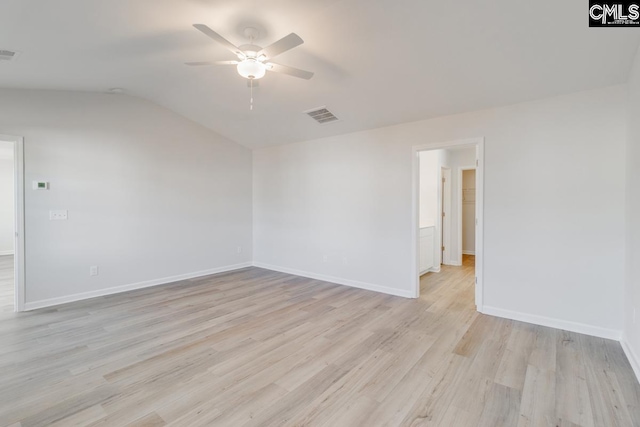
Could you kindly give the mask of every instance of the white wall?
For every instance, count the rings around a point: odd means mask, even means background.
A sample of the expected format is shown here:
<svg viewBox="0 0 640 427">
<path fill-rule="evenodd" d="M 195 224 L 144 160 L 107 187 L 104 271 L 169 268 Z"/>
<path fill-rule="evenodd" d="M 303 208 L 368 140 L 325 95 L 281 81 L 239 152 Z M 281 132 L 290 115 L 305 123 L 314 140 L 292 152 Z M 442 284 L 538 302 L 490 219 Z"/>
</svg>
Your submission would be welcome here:
<svg viewBox="0 0 640 427">
<path fill-rule="evenodd" d="M 622 330 L 624 251 L 624 199 L 625 88 L 618 86 L 501 108 L 446 117 L 254 151 L 254 261 L 263 265 L 321 276 L 338 278 L 344 283 L 350 282 L 408 296 L 412 289 L 412 228 L 411 217 L 412 159 L 411 146 L 474 137 L 485 137 L 485 305 L 499 313 L 610 336 Z"/>
<path fill-rule="evenodd" d="M 100 291 L 110 288 L 230 266 L 252 260 L 252 213 L 251 152 L 203 127 L 163 108 L 142 100 L 126 96 L 50 91 L 0 90 L 0 134 L 23 136 L 25 141 L 26 279 L 26 298 L 29 303 Z M 68 209 L 68 221 L 49 221 L 50 209 Z M 32 180 L 50 181 L 50 191 L 30 190 Z M 99 276 L 89 277 L 90 265 L 99 265 Z M 237 255 L 239 245 L 244 251 Z"/>
<path fill-rule="evenodd" d="M 13 172 L 14 167 L 13 158 L 13 143 L 0 141 L 0 255 L 9 255 L 13 253 L 14 249 L 14 190 L 13 183 L 14 179 Z"/>
<path fill-rule="evenodd" d="M 462 173 L 462 188 L 463 192 L 462 213 L 462 249 L 464 253 L 475 254 L 475 228 L 476 206 L 475 202 L 476 182 L 476 171 L 475 170 L 464 170 Z M 464 200 L 464 190 L 468 191 L 467 200 Z"/>
<path fill-rule="evenodd" d="M 419 159 L 420 169 L 419 173 L 420 179 L 419 212 L 419 223 L 420 228 L 432 226 L 436 226 L 438 217 L 439 206 L 438 202 L 439 198 L 439 193 L 438 188 L 439 184 L 440 158 L 440 152 L 445 150 L 432 150 L 419 152 Z"/>
<path fill-rule="evenodd" d="M 640 132 L 637 125 L 640 114 L 640 48 L 635 58 L 635 62 L 630 76 L 628 102 L 628 131 L 626 161 L 627 171 L 627 210 L 626 222 L 627 226 L 626 265 L 625 324 L 625 331 L 624 341 L 630 351 L 629 357 L 636 370 L 636 374 L 640 379 Z"/>
</svg>

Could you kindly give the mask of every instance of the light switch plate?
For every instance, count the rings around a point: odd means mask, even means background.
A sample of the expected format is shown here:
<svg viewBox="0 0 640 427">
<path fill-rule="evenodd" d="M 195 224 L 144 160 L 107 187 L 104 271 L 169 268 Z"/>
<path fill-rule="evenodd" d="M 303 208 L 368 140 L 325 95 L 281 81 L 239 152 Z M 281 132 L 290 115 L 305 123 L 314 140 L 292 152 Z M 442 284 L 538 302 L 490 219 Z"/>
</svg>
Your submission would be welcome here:
<svg viewBox="0 0 640 427">
<path fill-rule="evenodd" d="M 50 216 L 49 214 L 50 220 L 67 220 L 68 218 L 68 211 L 66 210 L 50 210 Z"/>
</svg>

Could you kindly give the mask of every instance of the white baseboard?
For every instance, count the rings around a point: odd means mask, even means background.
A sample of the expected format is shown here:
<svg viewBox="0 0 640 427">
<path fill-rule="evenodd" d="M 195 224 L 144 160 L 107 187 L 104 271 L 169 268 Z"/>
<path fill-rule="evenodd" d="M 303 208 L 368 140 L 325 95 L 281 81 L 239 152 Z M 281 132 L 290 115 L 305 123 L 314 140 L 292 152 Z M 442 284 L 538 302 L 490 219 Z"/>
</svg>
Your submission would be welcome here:
<svg viewBox="0 0 640 427">
<path fill-rule="evenodd" d="M 171 283 L 183 280 L 215 274 L 253 266 L 251 262 L 243 263 L 215 268 L 186 274 L 172 276 L 119 286 L 102 289 L 43 300 L 26 302 L 24 308 L 27 311 L 48 307 L 56 306 L 61 304 L 114 294 L 155 286 Z"/>
<path fill-rule="evenodd" d="M 13 255 L 14 255 L 14 250 L 10 250 L 6 251 L 0 251 L 0 256 Z"/>
<path fill-rule="evenodd" d="M 589 335 L 619 341 L 622 336 L 622 332 L 618 330 L 603 328 L 586 324 L 558 319 L 526 313 L 512 311 L 484 305 L 482 311 L 483 314 L 491 315 L 495 316 L 553 328 Z"/>
<path fill-rule="evenodd" d="M 640 359 L 629 345 L 625 334 L 624 333 L 620 342 L 623 350 L 626 356 L 630 363 L 638 381 L 640 381 Z"/>
<path fill-rule="evenodd" d="M 253 266 L 261 268 L 284 273 L 338 284 L 362 289 L 408 298 L 416 298 L 412 291 L 406 290 L 402 290 L 379 285 L 346 279 L 298 270 L 258 262 L 254 262 Z"/>
<path fill-rule="evenodd" d="M 422 271 L 419 272 L 419 277 L 423 276 L 423 275 L 431 272 L 432 273 L 439 273 L 440 271 L 440 267 L 433 267 L 426 270 Z"/>
<path fill-rule="evenodd" d="M 466 251 L 464 250 L 463 249 L 462 254 L 467 255 L 474 255 L 475 257 L 475 251 Z"/>
</svg>

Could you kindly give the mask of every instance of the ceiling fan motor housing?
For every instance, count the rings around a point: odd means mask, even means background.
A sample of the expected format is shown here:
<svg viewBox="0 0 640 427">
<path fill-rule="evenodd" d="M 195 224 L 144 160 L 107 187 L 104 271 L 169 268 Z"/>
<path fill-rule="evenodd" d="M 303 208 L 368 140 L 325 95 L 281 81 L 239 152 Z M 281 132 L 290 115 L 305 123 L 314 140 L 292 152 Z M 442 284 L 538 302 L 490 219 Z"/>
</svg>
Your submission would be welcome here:
<svg viewBox="0 0 640 427">
<path fill-rule="evenodd" d="M 247 58 L 257 58 L 258 52 L 262 51 L 262 47 L 256 45 L 250 44 L 246 44 L 239 47 L 239 48 L 244 54 Z"/>
</svg>

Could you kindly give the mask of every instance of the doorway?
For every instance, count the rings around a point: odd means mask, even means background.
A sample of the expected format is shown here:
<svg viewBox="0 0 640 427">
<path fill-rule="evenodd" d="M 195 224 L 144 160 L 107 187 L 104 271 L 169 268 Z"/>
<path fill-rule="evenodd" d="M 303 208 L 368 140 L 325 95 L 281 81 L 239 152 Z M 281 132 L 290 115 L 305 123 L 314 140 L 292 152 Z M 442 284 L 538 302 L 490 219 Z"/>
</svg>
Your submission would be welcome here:
<svg viewBox="0 0 640 427">
<path fill-rule="evenodd" d="M 24 310 L 25 297 L 24 278 L 24 195 L 23 174 L 24 170 L 23 153 L 23 140 L 19 137 L 0 135 L 0 313 Z"/>
<path fill-rule="evenodd" d="M 460 168 L 459 174 L 460 190 L 458 197 L 461 208 L 461 213 L 458 226 L 459 232 L 459 239 L 460 259 L 465 255 L 475 256 L 475 243 L 476 211 L 476 170 L 475 165 L 471 166 Z"/>
<path fill-rule="evenodd" d="M 457 266 L 466 266 L 475 287 L 475 303 L 478 310 L 482 311 L 483 291 L 482 285 L 483 261 L 483 172 L 484 138 L 471 139 L 424 145 L 413 147 L 413 189 L 412 193 L 413 219 L 412 249 L 414 266 L 415 298 L 420 297 L 421 275 L 428 277 L 439 272 L 441 263 L 446 272 Z M 474 228 L 472 232 L 474 245 L 473 254 L 463 254 L 464 231 L 469 231 L 462 228 L 462 218 L 469 209 L 462 201 L 462 195 L 464 191 L 463 170 L 473 170 L 475 183 L 467 189 L 475 187 L 475 202 L 473 209 Z M 434 234 L 428 232 L 430 215 L 425 213 L 430 209 L 421 209 L 425 204 L 421 202 L 421 196 L 433 197 L 430 182 L 426 177 L 437 173 L 432 170 L 437 170 L 438 180 L 436 185 L 438 206 Z M 432 234 L 435 267 L 426 270 L 424 264 L 430 257 L 424 255 L 424 249 L 429 247 L 428 243 Z M 428 161 L 431 167 L 430 172 L 422 173 Z"/>
</svg>

